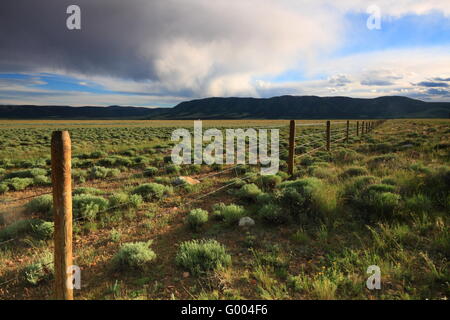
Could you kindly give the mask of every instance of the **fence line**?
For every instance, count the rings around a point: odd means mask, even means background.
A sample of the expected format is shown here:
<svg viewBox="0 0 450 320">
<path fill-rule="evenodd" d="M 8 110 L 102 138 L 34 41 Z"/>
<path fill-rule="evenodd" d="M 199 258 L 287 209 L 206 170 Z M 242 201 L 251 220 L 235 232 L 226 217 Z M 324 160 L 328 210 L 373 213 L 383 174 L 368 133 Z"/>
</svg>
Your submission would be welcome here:
<svg viewBox="0 0 450 320">
<path fill-rule="evenodd" d="M 345 140 L 348 144 L 351 132 L 356 133 L 356 136 L 359 136 L 360 123 L 356 120 L 356 126 L 355 130 L 351 130 L 350 125 L 351 124 L 350 120 L 343 122 L 335 122 L 327 121 L 322 123 L 304 124 L 296 124 L 295 120 L 291 120 L 291 127 L 312 126 L 325 126 L 325 131 L 323 132 L 325 135 L 324 145 L 322 145 L 299 155 L 295 155 L 296 147 L 295 142 L 300 139 L 304 139 L 315 135 L 318 140 L 299 145 L 298 147 L 306 147 L 320 142 L 321 135 L 319 130 L 317 133 L 297 136 L 295 130 L 290 130 L 289 145 L 289 150 L 290 152 L 288 160 L 288 172 L 291 176 L 294 174 L 295 160 L 296 159 L 312 154 L 324 148 L 328 151 L 331 151 L 332 144 Z M 383 120 L 379 120 L 375 121 L 362 121 L 361 130 L 361 134 L 365 134 L 372 130 L 385 121 Z M 340 127 L 332 129 L 332 126 L 337 124 L 346 124 L 346 126 L 342 128 Z M 332 135 L 335 135 L 337 139 L 332 140 Z"/>
<path fill-rule="evenodd" d="M 345 140 L 348 142 L 350 132 L 356 133 L 356 136 L 367 133 L 385 121 L 362 121 L 361 126 L 359 121 L 356 121 L 356 127 L 352 131 L 349 126 L 349 121 L 345 122 L 323 123 L 301 124 L 296 124 L 294 120 L 291 120 L 290 125 L 289 148 L 290 152 L 288 165 L 292 167 L 290 174 L 293 174 L 295 160 L 314 153 L 325 148 L 329 150 L 335 143 Z M 62 219 L 66 222 L 64 223 L 55 224 L 55 234 L 60 233 L 60 236 L 55 235 L 55 250 L 54 261 L 45 265 L 55 263 L 55 281 L 58 285 L 56 288 L 56 297 L 60 299 L 73 299 L 71 291 L 67 286 L 67 275 L 65 267 L 71 261 L 72 253 L 71 236 L 72 238 L 71 223 L 85 219 L 84 217 L 72 218 L 71 202 L 69 208 L 62 208 L 60 215 L 55 214 L 55 220 Z M 319 143 L 321 139 L 323 144 L 301 154 L 295 155 L 296 148 L 295 141 L 299 138 L 304 139 L 312 136 L 316 136 L 317 140 L 296 147 L 304 147 Z M 325 132 L 325 140 L 319 132 L 306 135 L 296 136 L 296 127 L 307 127 L 310 126 L 324 126 L 329 129 Z M 54 206 L 61 210 L 61 205 L 68 205 L 70 197 L 62 200 L 63 204 L 55 200 L 55 194 L 59 192 L 54 190 L 51 192 L 47 192 L 27 197 L 0 202 L 1 204 L 15 202 L 53 193 L 54 197 Z M 233 181 L 188 201 L 184 204 L 189 206 L 193 202 L 206 198 L 239 182 Z M 210 177 L 235 169 L 243 164 L 239 164 L 199 178 L 200 181 Z M 128 207 L 130 202 L 117 205 L 98 212 L 102 213 L 123 207 Z M 72 194 L 71 178 L 67 179 L 67 171 L 66 178 L 63 183 L 66 187 L 69 182 L 69 192 L 64 192 L 65 197 Z M 17 274 L 15 277 L 4 282 L 0 283 L 0 287 L 19 279 Z M 347 124 L 346 128 L 339 128 L 331 129 L 331 125 L 337 124 Z M 241 180 L 246 180 L 258 174 L 255 172 L 245 175 Z M 0 243 L 1 246 L 19 239 L 13 238 Z M 55 152 L 55 156 L 61 156 L 62 151 L 56 152 L 52 143 L 52 151 Z M 70 228 L 65 230 L 61 237 L 62 228 L 66 228 L 70 217 Z M 106 182 L 121 180 L 123 178 L 106 180 Z M 66 264 L 60 265 L 61 259 L 65 259 Z M 285 126 L 264 127 L 266 128 L 285 127 Z M 52 180 L 54 175 L 54 170 L 52 170 Z M 53 188 L 55 188 L 55 180 L 53 183 Z M 330 139 L 333 134 L 334 139 Z M 70 234 L 66 233 L 70 230 Z M 105 182 L 103 179 L 101 183 Z"/>
</svg>

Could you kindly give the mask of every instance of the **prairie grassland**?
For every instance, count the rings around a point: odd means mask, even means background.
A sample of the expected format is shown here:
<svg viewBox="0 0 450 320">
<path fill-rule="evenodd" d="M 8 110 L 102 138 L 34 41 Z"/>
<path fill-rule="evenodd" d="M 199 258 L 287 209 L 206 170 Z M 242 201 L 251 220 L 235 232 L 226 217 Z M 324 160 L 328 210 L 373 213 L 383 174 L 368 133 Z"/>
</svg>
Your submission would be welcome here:
<svg viewBox="0 0 450 320">
<path fill-rule="evenodd" d="M 170 163 L 170 132 L 177 127 L 192 127 L 193 121 L 0 121 L 0 299 L 52 299 L 52 207 L 50 195 L 34 196 L 51 191 L 49 163 L 50 134 L 54 129 L 69 129 L 73 142 L 74 218 L 74 261 L 82 270 L 82 289 L 75 291 L 75 299 L 446 299 L 450 296 L 448 262 L 450 250 L 449 225 L 450 201 L 450 120 L 389 120 L 361 138 L 354 135 L 354 120 L 349 142 L 340 141 L 332 144 L 331 153 L 322 149 L 305 156 L 309 151 L 323 144 L 323 127 L 299 127 L 296 151 L 298 155 L 294 177 L 287 177 L 286 169 L 288 129 L 281 127 L 280 172 L 274 176 L 258 176 L 256 167 L 244 166 L 212 176 L 227 167 L 202 165 L 176 166 Z M 204 127 L 250 127 L 287 125 L 289 121 L 204 121 Z M 381 271 L 381 290 L 366 289 L 367 267 L 378 265 Z M 200 179 L 201 183 L 195 185 L 173 184 L 179 175 Z M 239 219 L 246 216 L 255 220 L 255 227 L 238 228 Z M 227 187 L 209 195 L 205 195 L 223 186 Z M 339 135 L 343 126 L 339 125 L 335 134 Z"/>
</svg>

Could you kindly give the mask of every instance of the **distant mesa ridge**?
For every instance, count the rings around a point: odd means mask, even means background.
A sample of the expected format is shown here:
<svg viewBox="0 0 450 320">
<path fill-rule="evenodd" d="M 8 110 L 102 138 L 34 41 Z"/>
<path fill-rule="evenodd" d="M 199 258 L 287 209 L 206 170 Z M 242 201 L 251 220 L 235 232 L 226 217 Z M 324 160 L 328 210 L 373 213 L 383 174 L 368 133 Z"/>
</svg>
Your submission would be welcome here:
<svg viewBox="0 0 450 320">
<path fill-rule="evenodd" d="M 166 120 L 189 119 L 341 119 L 384 118 L 448 118 L 450 111 L 450 102 L 426 102 L 402 96 L 386 96 L 370 99 L 343 97 L 291 96 L 281 96 L 270 98 L 207 98 L 183 102 L 172 108 L 161 108 L 153 109 L 138 107 L 121 106 L 99 107 L 40 106 L 30 105 L 0 105 L 0 118 L 5 119 L 120 119 L 143 119 Z"/>
</svg>

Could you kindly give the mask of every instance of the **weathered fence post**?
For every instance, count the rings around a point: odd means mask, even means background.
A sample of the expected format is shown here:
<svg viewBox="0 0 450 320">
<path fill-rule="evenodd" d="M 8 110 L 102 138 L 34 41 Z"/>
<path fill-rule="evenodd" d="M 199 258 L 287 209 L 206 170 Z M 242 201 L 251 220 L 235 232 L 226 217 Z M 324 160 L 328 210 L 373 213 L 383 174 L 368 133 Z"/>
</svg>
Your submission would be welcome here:
<svg viewBox="0 0 450 320">
<path fill-rule="evenodd" d="M 331 135 L 331 122 L 329 121 L 327 121 L 326 126 L 326 145 L 327 151 L 330 151 L 330 147 L 331 147 L 330 143 Z"/>
<path fill-rule="evenodd" d="M 288 174 L 292 176 L 294 172 L 294 166 L 295 148 L 296 128 L 296 124 L 295 120 L 291 120 L 290 123 L 290 128 L 289 145 L 289 149 L 288 168 Z"/>
<path fill-rule="evenodd" d="M 364 135 L 365 131 L 364 133 L 365 126 L 365 123 L 366 122 L 362 121 L 361 128 L 361 135 Z"/>
<path fill-rule="evenodd" d="M 350 122 L 348 119 L 346 125 L 346 138 L 345 140 L 347 144 L 349 141 L 349 132 Z"/>
<path fill-rule="evenodd" d="M 69 269 L 73 264 L 72 255 L 72 198 L 71 175 L 71 141 L 68 131 L 56 131 L 52 133 L 51 148 L 51 171 L 53 191 L 54 223 L 54 255 L 55 285 L 56 299 L 61 300 L 73 300 L 73 289 L 68 287 Z"/>
<path fill-rule="evenodd" d="M 359 121 L 357 121 L 356 124 L 356 136 L 359 136 Z"/>
</svg>

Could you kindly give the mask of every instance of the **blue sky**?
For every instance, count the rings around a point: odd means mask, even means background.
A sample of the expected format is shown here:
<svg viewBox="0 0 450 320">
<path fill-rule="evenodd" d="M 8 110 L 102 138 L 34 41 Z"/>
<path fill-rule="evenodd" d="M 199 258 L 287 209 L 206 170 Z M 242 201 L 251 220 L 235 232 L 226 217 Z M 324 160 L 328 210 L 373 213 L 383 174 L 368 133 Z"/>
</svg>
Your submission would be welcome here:
<svg viewBox="0 0 450 320">
<path fill-rule="evenodd" d="M 426 3 L 412 0 L 380 1 L 381 29 L 368 30 L 366 23 L 370 15 L 362 1 L 348 0 L 342 2 L 318 1 L 314 4 L 298 1 L 267 1 L 257 7 L 252 7 L 254 0 L 244 0 L 238 4 L 220 0 L 214 3 L 201 0 L 187 0 L 196 10 L 187 12 L 179 7 L 158 8 L 158 17 L 153 16 L 150 3 L 145 11 L 141 1 L 126 7 L 119 1 L 104 1 L 104 6 L 116 7 L 122 16 L 117 16 L 115 20 L 128 19 L 127 10 L 134 16 L 132 24 L 104 27 L 112 21 L 93 15 L 96 9 L 87 1 L 81 0 L 82 15 L 96 17 L 77 31 L 69 31 L 62 27 L 52 35 L 31 28 L 32 40 L 20 39 L 27 26 L 7 25 L 10 34 L 0 33 L 0 39 L 5 47 L 0 54 L 0 104 L 95 105 L 130 105 L 152 107 L 172 107 L 181 101 L 212 96 L 244 96 L 267 97 L 286 94 L 327 96 L 342 95 L 367 98 L 385 95 L 403 95 L 430 101 L 450 101 L 450 1 L 430 1 Z M 28 15 L 34 15 L 31 7 Z M 48 26 L 55 22 L 49 19 Z"/>
</svg>

